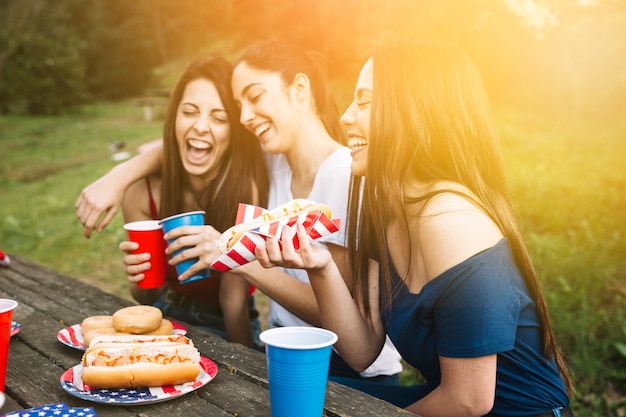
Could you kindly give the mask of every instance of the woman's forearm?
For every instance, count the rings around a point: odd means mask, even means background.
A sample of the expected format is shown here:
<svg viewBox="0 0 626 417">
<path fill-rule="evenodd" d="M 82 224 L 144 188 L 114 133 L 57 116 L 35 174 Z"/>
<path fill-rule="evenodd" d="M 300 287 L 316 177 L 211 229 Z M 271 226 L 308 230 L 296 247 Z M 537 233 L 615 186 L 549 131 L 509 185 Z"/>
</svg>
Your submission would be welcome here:
<svg viewBox="0 0 626 417">
<path fill-rule="evenodd" d="M 313 291 L 310 285 L 300 281 L 284 272 L 278 268 L 266 269 L 261 266 L 256 262 L 252 262 L 244 266 L 240 267 L 233 271 L 247 280 L 248 282 L 256 287 L 269 297 L 282 306 L 301 319 L 314 326 L 320 326 L 321 324 L 319 312 Z"/>
<path fill-rule="evenodd" d="M 126 188 L 135 182 L 143 178 L 160 172 L 162 167 L 163 159 L 163 147 L 160 145 L 138 154 L 132 158 L 117 165 L 110 171 L 119 182 L 120 185 L 126 185 Z"/>
<path fill-rule="evenodd" d="M 352 368 L 358 371 L 363 371 L 371 365 L 380 353 L 385 340 L 385 334 L 380 321 L 373 324 L 365 318 L 353 298 L 336 264 L 332 262 L 320 270 L 309 270 L 309 276 L 319 310 L 322 326 L 336 333 L 340 337 L 334 347 Z M 372 313 L 371 319 L 376 321 L 379 316 Z"/>
</svg>

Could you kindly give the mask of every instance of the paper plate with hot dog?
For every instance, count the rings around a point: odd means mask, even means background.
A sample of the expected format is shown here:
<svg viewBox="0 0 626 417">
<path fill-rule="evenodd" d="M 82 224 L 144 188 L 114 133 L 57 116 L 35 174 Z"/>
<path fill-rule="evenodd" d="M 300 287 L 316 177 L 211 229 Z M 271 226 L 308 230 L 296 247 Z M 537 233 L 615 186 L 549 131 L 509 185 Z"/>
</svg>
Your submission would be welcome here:
<svg viewBox="0 0 626 417">
<path fill-rule="evenodd" d="M 200 355 L 190 339 L 183 336 L 177 337 L 175 341 L 169 336 L 158 336 L 127 335 L 123 336 L 102 336 L 94 339 L 83 355 L 81 363 L 64 372 L 60 379 L 62 388 L 76 397 L 95 402 L 117 405 L 127 405 L 148 404 L 170 400 L 198 389 L 212 380 L 217 374 L 217 366 L 213 361 Z"/>
</svg>

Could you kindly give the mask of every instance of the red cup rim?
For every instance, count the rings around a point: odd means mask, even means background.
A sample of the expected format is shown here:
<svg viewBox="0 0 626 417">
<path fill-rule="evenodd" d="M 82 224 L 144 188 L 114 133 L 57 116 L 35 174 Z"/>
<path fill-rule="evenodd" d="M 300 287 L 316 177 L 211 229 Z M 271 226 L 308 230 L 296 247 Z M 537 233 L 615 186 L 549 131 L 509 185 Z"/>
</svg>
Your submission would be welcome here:
<svg viewBox="0 0 626 417">
<path fill-rule="evenodd" d="M 8 312 L 13 310 L 18 306 L 18 302 L 14 300 L 10 299 L 0 299 L 0 314 Z"/>
<path fill-rule="evenodd" d="M 124 229 L 128 231 L 147 231 L 158 230 L 162 228 L 158 220 L 140 220 L 142 221 L 137 221 L 124 224 Z"/>
</svg>

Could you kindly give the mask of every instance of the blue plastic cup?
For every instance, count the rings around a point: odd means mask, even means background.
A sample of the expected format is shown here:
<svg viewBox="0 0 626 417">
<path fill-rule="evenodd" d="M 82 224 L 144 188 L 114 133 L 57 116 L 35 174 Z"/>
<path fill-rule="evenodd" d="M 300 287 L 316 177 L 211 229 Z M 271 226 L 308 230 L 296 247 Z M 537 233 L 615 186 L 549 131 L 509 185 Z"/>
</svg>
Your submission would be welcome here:
<svg viewBox="0 0 626 417">
<path fill-rule="evenodd" d="M 200 226 L 204 225 L 204 219 L 205 211 L 195 211 L 174 215 L 161 220 L 159 220 L 164 233 L 166 233 L 179 227 L 188 225 L 195 226 Z M 191 258 L 176 264 L 176 270 L 179 276 L 186 271 L 200 259 L 196 258 Z M 210 269 L 203 269 L 181 283 L 188 283 L 209 277 L 210 277 Z M 189 247 L 183 247 L 172 254 L 171 257 L 174 257 Z M 172 244 L 177 239 L 168 239 L 168 245 Z"/>
<path fill-rule="evenodd" d="M 275 328 L 260 333 L 260 340 L 265 343 L 269 385 L 271 413 L 272 417 L 291 417 L 295 415 L 299 417 L 318 417 L 322 415 L 326 391 L 332 346 L 337 340 L 337 335 L 330 331 L 314 327 L 302 327 L 295 326 Z"/>
</svg>

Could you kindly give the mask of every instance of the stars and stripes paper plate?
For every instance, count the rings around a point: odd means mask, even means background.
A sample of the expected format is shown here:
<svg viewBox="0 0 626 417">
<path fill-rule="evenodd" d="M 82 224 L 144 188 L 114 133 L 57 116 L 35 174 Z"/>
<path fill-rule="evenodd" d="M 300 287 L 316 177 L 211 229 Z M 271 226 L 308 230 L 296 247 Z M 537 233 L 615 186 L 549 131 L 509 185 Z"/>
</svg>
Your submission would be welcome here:
<svg viewBox="0 0 626 417">
<path fill-rule="evenodd" d="M 85 350 L 86 348 L 84 343 L 84 339 L 81 328 L 81 324 L 76 324 L 60 330 L 57 334 L 57 339 L 62 343 L 67 346 L 80 350 Z M 177 322 L 171 321 L 174 329 L 173 328 L 172 334 L 185 335 L 187 331 L 186 327 Z"/>
<path fill-rule="evenodd" d="M 21 329 L 21 325 L 15 321 L 12 321 L 11 323 L 11 327 L 10 336 L 13 336 L 18 333 Z"/>
<path fill-rule="evenodd" d="M 178 385 L 157 387 L 136 388 L 130 389 L 92 389 L 88 386 L 83 384 L 82 379 L 83 366 L 80 364 L 73 367 L 64 372 L 60 379 L 61 387 L 70 394 L 76 397 L 93 402 L 114 405 L 137 405 L 157 403 L 173 399 L 194 391 L 204 386 L 214 379 L 218 371 L 217 365 L 211 360 L 201 355 L 200 362 L 201 369 L 197 379 L 193 381 Z"/>
</svg>

